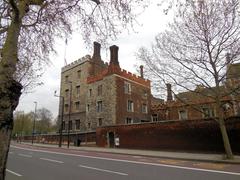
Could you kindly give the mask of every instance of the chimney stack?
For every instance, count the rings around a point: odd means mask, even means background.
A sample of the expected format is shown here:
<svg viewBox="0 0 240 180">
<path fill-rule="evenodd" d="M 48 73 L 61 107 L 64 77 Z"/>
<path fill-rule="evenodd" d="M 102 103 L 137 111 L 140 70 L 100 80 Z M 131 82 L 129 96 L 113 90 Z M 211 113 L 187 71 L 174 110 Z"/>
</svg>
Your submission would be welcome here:
<svg viewBox="0 0 240 180">
<path fill-rule="evenodd" d="M 140 74 L 141 78 L 144 78 L 143 71 L 143 65 L 140 65 Z"/>
<path fill-rule="evenodd" d="M 172 101 L 173 100 L 172 93 L 171 84 L 168 83 L 166 84 L 167 88 L 167 101 Z"/>
<path fill-rule="evenodd" d="M 232 64 L 231 63 L 231 55 L 232 54 L 228 53 L 226 55 L 226 65 Z"/>
<path fill-rule="evenodd" d="M 115 45 L 111 46 L 110 47 L 110 65 L 114 65 L 119 66 L 118 55 L 118 53 L 119 47 Z"/>
<path fill-rule="evenodd" d="M 94 42 L 94 50 L 92 58 L 97 60 L 101 60 L 101 53 L 100 55 L 101 48 L 101 44 L 97 42 Z"/>
</svg>

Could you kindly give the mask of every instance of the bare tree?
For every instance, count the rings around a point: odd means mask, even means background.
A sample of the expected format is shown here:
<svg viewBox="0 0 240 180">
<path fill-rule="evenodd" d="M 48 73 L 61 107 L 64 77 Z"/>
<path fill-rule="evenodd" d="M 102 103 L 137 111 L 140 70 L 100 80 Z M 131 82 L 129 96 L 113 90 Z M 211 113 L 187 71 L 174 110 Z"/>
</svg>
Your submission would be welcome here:
<svg viewBox="0 0 240 180">
<path fill-rule="evenodd" d="M 48 61 L 48 56 L 50 52 L 54 52 L 54 39 L 67 36 L 72 32 L 73 27 L 77 27 L 85 42 L 88 42 L 94 38 L 101 42 L 106 42 L 107 39 L 116 37 L 123 29 L 133 25 L 137 11 L 133 12 L 133 10 L 139 10 L 145 2 L 138 0 L 133 1 L 129 0 L 124 1 L 120 0 L 103 1 L 95 0 L 34 0 L 0 0 L 0 50 L 1 54 L 0 59 L 0 180 L 4 179 L 6 163 L 13 123 L 13 111 L 16 107 L 23 87 L 18 81 L 22 82 L 21 77 L 21 66 L 25 66 L 28 69 L 27 65 L 31 67 L 38 68 L 44 66 Z"/>
<path fill-rule="evenodd" d="M 37 110 L 37 117 L 36 128 L 37 132 L 42 134 L 43 133 L 48 133 L 50 131 L 53 119 L 53 116 L 51 111 L 45 108 L 42 108 Z"/>
<path fill-rule="evenodd" d="M 211 93 L 202 95 L 212 99 L 216 104 L 216 111 L 217 119 L 222 134 L 223 142 L 227 158 L 232 159 L 233 156 L 225 125 L 223 109 L 221 99 L 239 90 L 239 84 L 229 91 L 222 91 L 222 86 L 228 84 L 226 83 L 229 72 L 229 65 L 239 62 L 240 52 L 240 25 L 239 2 L 236 0 L 224 0 L 220 1 L 216 0 L 209 1 L 201 0 L 186 1 L 185 6 L 180 6 L 174 20 L 164 32 L 158 34 L 151 49 L 143 48 L 139 49 L 137 56 L 139 60 L 145 64 L 146 70 L 146 75 L 154 82 L 162 86 L 166 83 L 172 83 L 177 91 L 186 90 L 198 93 L 202 91 L 193 91 L 195 87 L 200 85 L 201 87 L 208 88 Z"/>
</svg>

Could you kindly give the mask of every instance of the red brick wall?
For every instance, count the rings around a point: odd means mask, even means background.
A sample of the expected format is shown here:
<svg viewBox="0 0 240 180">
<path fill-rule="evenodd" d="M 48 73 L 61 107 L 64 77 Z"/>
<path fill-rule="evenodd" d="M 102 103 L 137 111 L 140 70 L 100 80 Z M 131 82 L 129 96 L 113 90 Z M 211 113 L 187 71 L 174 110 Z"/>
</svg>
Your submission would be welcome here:
<svg viewBox="0 0 240 180">
<path fill-rule="evenodd" d="M 88 133 L 82 133 L 70 134 L 70 144 L 74 144 L 74 142 L 78 139 L 79 139 L 84 143 L 92 142 L 96 142 L 96 133 L 94 132 L 90 132 Z M 38 143 L 42 143 L 57 144 L 59 143 L 59 134 L 55 134 L 51 135 L 50 134 L 47 134 L 43 135 L 35 135 L 34 138 L 34 142 Z M 63 134 L 62 138 L 62 142 L 63 144 L 67 144 L 68 139 L 68 135 L 67 134 Z M 29 141 L 29 143 L 32 139 L 32 136 L 26 136 L 22 137 L 18 137 L 21 138 L 21 141 Z M 16 138 L 15 140 L 17 140 Z"/>
<path fill-rule="evenodd" d="M 122 69 L 118 66 L 111 65 L 99 72 L 98 73 L 97 75 L 91 76 L 87 78 L 87 83 L 93 83 L 97 81 L 101 80 L 106 76 L 114 74 L 116 74 L 132 81 L 136 82 L 145 86 L 148 86 L 150 89 L 150 80 L 146 80 L 136 75 L 126 71 L 127 70 Z"/>
<path fill-rule="evenodd" d="M 108 132 L 114 132 L 115 136 L 120 138 L 120 144 L 119 148 L 148 149 L 164 150 L 181 151 L 189 151 L 212 152 L 224 152 L 221 134 L 217 122 L 213 120 L 189 120 L 187 121 L 182 121 L 164 122 L 152 123 L 129 125 L 117 126 L 105 127 L 96 129 L 96 140 L 97 146 L 106 147 L 108 146 Z M 240 118 L 236 119 L 229 119 L 227 122 L 228 131 L 233 150 L 233 152 L 240 153 Z"/>
<path fill-rule="evenodd" d="M 180 102 L 179 102 L 176 101 L 165 104 L 164 104 L 158 108 L 156 107 L 158 106 L 152 107 L 152 114 L 158 114 L 159 120 L 179 120 L 179 111 L 182 110 L 186 110 L 187 112 L 188 119 L 192 119 L 191 120 L 195 119 L 199 119 L 203 118 L 203 115 L 201 111 L 203 107 L 207 107 L 213 109 L 214 111 L 216 110 L 216 106 L 215 103 L 211 102 L 207 102 L 200 104 L 202 103 L 191 105 L 186 105 Z M 230 107 L 231 108 L 225 111 L 225 116 L 228 117 L 234 116 L 233 108 L 232 104 L 229 103 Z M 168 113 L 165 112 L 169 111 L 168 112 Z"/>
<path fill-rule="evenodd" d="M 141 85 L 131 82 L 119 77 L 116 77 L 117 91 L 117 96 L 116 119 L 116 124 L 125 124 L 126 117 L 132 118 L 132 119 L 140 121 L 143 120 L 150 120 L 151 118 L 150 111 L 151 97 L 151 93 L 150 88 L 145 87 Z M 130 83 L 131 85 L 131 93 L 127 95 L 124 91 L 124 83 L 125 81 Z M 132 100 L 134 104 L 134 112 L 127 112 L 127 102 L 128 100 Z M 146 113 L 142 113 L 142 104 L 146 104 L 147 106 L 148 112 Z M 146 92 L 148 96 L 144 96 L 144 92 Z"/>
</svg>

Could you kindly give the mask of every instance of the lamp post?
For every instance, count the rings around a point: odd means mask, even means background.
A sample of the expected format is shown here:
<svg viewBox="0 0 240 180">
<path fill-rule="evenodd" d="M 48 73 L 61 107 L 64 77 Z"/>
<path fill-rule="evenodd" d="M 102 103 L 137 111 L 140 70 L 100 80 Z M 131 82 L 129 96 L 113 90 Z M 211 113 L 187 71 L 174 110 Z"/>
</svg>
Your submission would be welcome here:
<svg viewBox="0 0 240 180">
<path fill-rule="evenodd" d="M 24 123 L 24 119 L 25 117 L 23 112 L 21 120 L 21 134 L 20 143 L 24 140 L 23 137 Z"/>
<path fill-rule="evenodd" d="M 71 104 L 72 99 L 71 101 L 72 97 L 72 81 L 68 81 L 68 82 L 70 85 L 70 92 L 69 103 L 69 107 L 68 122 L 68 141 L 67 146 L 69 149 L 70 139 L 70 122 L 71 110 L 71 106 L 72 102 Z"/>
<path fill-rule="evenodd" d="M 62 145 L 62 136 L 63 126 L 63 122 L 64 108 L 64 96 L 58 95 L 56 95 L 56 90 L 54 96 L 57 97 L 61 98 L 62 99 L 62 103 L 61 118 L 61 122 L 59 132 L 59 147 L 63 146 Z"/>
<path fill-rule="evenodd" d="M 35 102 L 35 106 L 34 119 L 33 125 L 32 136 L 32 146 L 34 141 L 35 128 L 36 114 L 37 107 L 37 103 L 35 100 L 34 104 Z"/>
</svg>

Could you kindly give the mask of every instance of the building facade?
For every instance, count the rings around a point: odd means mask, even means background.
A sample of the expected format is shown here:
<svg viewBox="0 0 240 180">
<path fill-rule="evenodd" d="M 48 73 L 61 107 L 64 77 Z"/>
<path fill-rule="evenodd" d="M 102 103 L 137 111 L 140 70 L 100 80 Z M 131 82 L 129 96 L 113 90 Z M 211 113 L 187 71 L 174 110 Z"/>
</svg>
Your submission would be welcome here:
<svg viewBox="0 0 240 180">
<path fill-rule="evenodd" d="M 59 115 L 63 114 L 63 130 L 73 132 L 86 132 L 93 131 L 98 127 L 103 126 L 127 124 L 135 123 L 148 122 L 151 120 L 150 108 L 151 102 L 151 97 L 150 81 L 143 78 L 143 68 L 141 65 L 140 76 L 138 76 L 120 68 L 118 57 L 118 47 L 114 45 L 110 47 L 110 63 L 105 63 L 101 58 L 100 51 L 101 45 L 94 41 L 94 51 L 92 56 L 88 55 L 62 68 L 60 91 L 61 100 L 59 104 Z"/>
<path fill-rule="evenodd" d="M 216 87 L 206 88 L 201 86 L 197 86 L 194 91 L 188 91 L 177 94 L 173 100 L 173 98 L 170 84 L 167 84 L 167 101 L 156 104 L 152 104 L 151 109 L 152 117 L 153 121 L 176 120 L 181 120 L 206 119 L 218 117 L 216 110 L 216 103 L 214 99 L 214 92 L 217 91 Z M 218 91 L 220 92 L 221 97 L 220 102 L 221 100 L 222 109 L 225 118 L 236 116 L 240 116 L 240 63 L 235 63 L 228 66 L 226 74 L 226 78 L 223 84 L 219 87 Z"/>
</svg>

